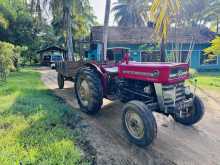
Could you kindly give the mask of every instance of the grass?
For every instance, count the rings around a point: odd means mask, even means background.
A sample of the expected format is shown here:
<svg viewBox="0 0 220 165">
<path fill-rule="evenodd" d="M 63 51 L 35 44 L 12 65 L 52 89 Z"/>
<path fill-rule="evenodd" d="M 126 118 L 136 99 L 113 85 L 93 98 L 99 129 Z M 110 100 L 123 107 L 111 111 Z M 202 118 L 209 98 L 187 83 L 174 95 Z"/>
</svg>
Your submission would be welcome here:
<svg viewBox="0 0 220 165">
<path fill-rule="evenodd" d="M 65 123 L 66 118 L 70 116 L 75 116 L 74 112 L 63 101 L 56 97 L 49 91 L 44 86 L 40 80 L 40 74 L 29 69 L 25 69 L 16 73 L 12 73 L 8 79 L 7 83 L 0 82 L 0 164 L 3 165 L 65 165 L 80 164 L 88 164 L 88 162 L 82 160 L 82 153 L 76 146 L 75 142 L 78 137 L 79 139 L 80 134 L 72 129 L 68 128 Z"/>
<path fill-rule="evenodd" d="M 193 79 L 197 79 L 197 82 L 198 86 L 205 89 L 218 90 L 220 91 L 220 72 L 202 72 L 200 73 L 195 73 L 195 78 Z"/>
</svg>

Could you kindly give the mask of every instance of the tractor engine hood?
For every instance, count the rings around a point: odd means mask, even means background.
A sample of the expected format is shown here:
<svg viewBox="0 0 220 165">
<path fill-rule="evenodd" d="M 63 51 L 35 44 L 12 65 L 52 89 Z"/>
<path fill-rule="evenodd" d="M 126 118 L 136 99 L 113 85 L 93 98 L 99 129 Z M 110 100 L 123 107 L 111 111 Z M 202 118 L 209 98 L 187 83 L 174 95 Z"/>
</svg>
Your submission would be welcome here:
<svg viewBox="0 0 220 165">
<path fill-rule="evenodd" d="M 118 70 L 119 78 L 133 79 L 137 80 L 150 81 L 148 82 L 167 84 L 177 83 L 185 80 L 189 78 L 189 65 L 185 63 L 166 63 L 140 62 L 129 62 L 128 64 L 124 63 L 120 64 L 118 68 L 120 68 Z"/>
</svg>

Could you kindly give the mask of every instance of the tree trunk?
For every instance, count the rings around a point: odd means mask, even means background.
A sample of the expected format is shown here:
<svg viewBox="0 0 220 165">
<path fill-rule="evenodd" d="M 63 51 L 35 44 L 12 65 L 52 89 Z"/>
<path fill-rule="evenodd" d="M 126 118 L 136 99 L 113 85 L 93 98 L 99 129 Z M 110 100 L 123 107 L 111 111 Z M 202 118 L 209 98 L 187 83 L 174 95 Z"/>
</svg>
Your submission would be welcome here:
<svg viewBox="0 0 220 165">
<path fill-rule="evenodd" d="M 106 60 L 107 55 L 107 51 L 108 37 L 108 28 L 109 20 L 110 10 L 111 4 L 111 0 L 106 0 L 105 16 L 104 25 L 104 32 L 103 37 L 104 51 L 104 60 Z M 103 58 L 102 59 L 103 61 Z"/>
<path fill-rule="evenodd" d="M 72 19 L 71 17 L 72 5 L 68 5 L 70 6 L 65 6 L 64 9 L 64 17 L 66 24 L 65 22 L 66 26 L 67 38 L 66 40 L 67 48 L 67 60 L 70 61 L 75 61 L 74 57 L 73 46 L 73 41 L 72 26 Z"/>
<path fill-rule="evenodd" d="M 30 53 L 29 58 L 29 62 L 31 66 L 32 60 L 32 55 Z"/>
<path fill-rule="evenodd" d="M 165 42 L 164 38 L 162 38 L 160 46 L 160 58 L 161 62 L 166 62 L 166 57 L 165 46 Z"/>
</svg>

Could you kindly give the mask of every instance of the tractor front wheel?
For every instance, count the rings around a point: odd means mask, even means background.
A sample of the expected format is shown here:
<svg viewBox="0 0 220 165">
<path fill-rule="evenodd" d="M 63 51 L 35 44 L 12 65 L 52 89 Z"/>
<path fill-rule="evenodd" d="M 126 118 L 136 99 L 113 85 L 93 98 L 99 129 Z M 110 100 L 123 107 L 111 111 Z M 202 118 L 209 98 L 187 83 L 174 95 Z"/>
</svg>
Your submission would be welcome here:
<svg viewBox="0 0 220 165">
<path fill-rule="evenodd" d="M 83 68 L 79 70 L 76 76 L 75 87 L 75 91 L 77 100 L 81 110 L 86 113 L 89 114 L 95 114 L 99 112 L 103 103 L 103 90 L 101 80 L 99 76 L 95 70 L 93 69 L 87 68 Z"/>
<path fill-rule="evenodd" d="M 129 140 L 133 143 L 141 147 L 145 147 L 149 145 L 153 142 L 157 135 L 157 126 L 155 118 L 152 112 L 143 102 L 137 101 L 129 101 L 123 108 L 122 124 L 125 131 L 127 135 Z"/>
<path fill-rule="evenodd" d="M 58 85 L 59 89 L 63 89 L 64 87 L 64 76 L 61 74 L 59 72 L 57 77 Z"/>
<path fill-rule="evenodd" d="M 194 124 L 195 124 L 201 120 L 204 114 L 204 106 L 201 100 L 198 96 L 195 96 L 193 103 L 193 106 L 188 108 L 185 112 L 184 110 L 184 117 L 180 117 L 180 116 L 175 114 L 174 116 L 173 114 L 173 117 L 175 121 L 184 125 L 190 126 Z"/>
</svg>

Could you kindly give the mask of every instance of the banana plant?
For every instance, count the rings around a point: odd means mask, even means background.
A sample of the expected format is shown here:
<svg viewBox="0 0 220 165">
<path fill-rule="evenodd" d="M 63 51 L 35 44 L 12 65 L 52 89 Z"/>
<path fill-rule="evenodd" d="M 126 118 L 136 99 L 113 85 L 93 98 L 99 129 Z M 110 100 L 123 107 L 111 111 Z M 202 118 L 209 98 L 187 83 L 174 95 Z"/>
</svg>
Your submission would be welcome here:
<svg viewBox="0 0 220 165">
<path fill-rule="evenodd" d="M 150 18 L 154 23 L 155 21 L 155 34 L 156 38 L 161 44 L 161 62 L 165 62 L 166 59 L 165 46 L 171 21 L 171 18 L 175 16 L 178 12 L 180 8 L 181 4 L 180 0 L 153 0 L 150 10 Z"/>
</svg>

